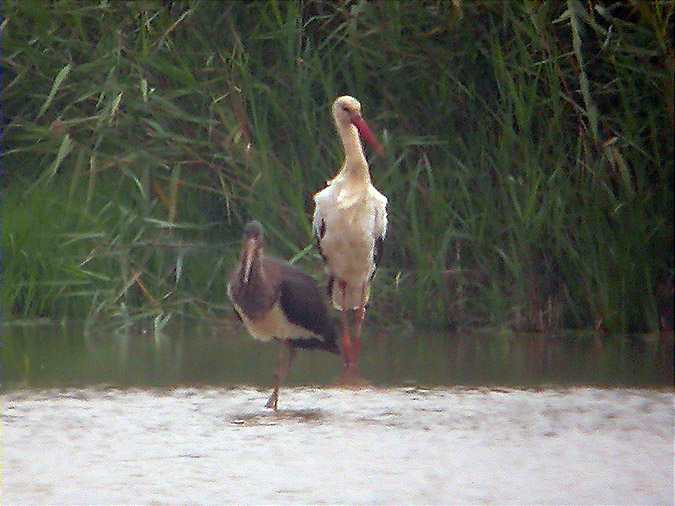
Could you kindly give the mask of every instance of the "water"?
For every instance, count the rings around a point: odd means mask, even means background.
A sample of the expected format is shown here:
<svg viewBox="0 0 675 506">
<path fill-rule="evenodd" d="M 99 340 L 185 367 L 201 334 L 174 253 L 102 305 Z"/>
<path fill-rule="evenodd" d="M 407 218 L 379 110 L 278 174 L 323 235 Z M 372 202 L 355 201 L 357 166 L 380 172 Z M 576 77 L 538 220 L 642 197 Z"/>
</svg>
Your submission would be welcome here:
<svg viewBox="0 0 675 506">
<path fill-rule="evenodd" d="M 411 329 L 393 329 L 370 334 L 364 339 L 360 363 L 367 379 L 376 386 L 483 386 L 488 385 L 528 387 L 590 385 L 597 386 L 656 387 L 671 386 L 673 381 L 673 340 L 662 340 L 655 336 L 621 336 L 602 338 L 586 335 L 563 334 L 554 336 L 500 334 L 483 332 L 463 335 L 451 335 Z M 55 326 L 43 325 L 0 327 L 0 362 L 4 389 L 25 388 L 78 387 L 105 384 L 122 387 L 209 386 L 256 385 L 271 386 L 276 362 L 277 346 L 273 343 L 259 343 L 246 335 L 239 324 L 224 323 L 217 325 L 196 324 L 191 321 L 180 321 L 167 328 L 164 335 L 155 336 L 150 329 L 135 328 L 123 333 L 98 328 L 86 333 L 81 326 Z M 290 385 L 331 384 L 339 375 L 342 365 L 338 357 L 322 352 L 301 350 L 289 378 Z M 373 322 L 367 330 L 378 328 Z"/>
<path fill-rule="evenodd" d="M 75 328 L 46 327 L 6 328 L 1 350 L 3 367 L 2 416 L 2 503 L 336 503 L 417 504 L 484 503 L 673 504 L 673 429 L 672 342 L 638 338 L 542 337 L 481 335 L 454 337 L 403 332 L 369 336 L 364 345 L 362 367 L 372 386 L 351 390 L 333 385 L 340 371 L 339 358 L 320 353 L 301 353 L 291 373 L 290 385 L 281 391 L 278 413 L 264 409 L 275 361 L 276 346 L 253 343 L 234 327 L 180 324 L 159 338 L 141 331 L 122 336 L 104 332 L 85 335 Z"/>
</svg>

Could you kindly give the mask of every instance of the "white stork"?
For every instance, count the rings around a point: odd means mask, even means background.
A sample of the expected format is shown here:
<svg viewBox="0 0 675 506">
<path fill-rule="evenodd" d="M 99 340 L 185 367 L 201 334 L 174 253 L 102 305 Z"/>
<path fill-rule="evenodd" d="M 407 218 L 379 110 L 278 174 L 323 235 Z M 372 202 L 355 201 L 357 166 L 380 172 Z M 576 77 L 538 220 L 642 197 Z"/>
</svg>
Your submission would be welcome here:
<svg viewBox="0 0 675 506">
<path fill-rule="evenodd" d="M 315 207 L 313 222 L 313 230 L 329 276 L 328 292 L 334 307 L 342 312 L 342 347 L 346 371 L 356 371 L 360 345 L 361 329 L 369 296 L 369 285 L 382 254 L 383 244 L 387 229 L 387 198 L 372 185 L 368 166 L 361 143 L 360 136 L 379 153 L 383 154 L 383 148 L 362 117 L 360 104 L 354 97 L 342 96 L 333 102 L 332 111 L 335 123 L 345 151 L 345 161 L 337 176 L 327 182 L 327 187 L 314 195 Z M 350 338 L 348 311 L 355 310 L 355 321 L 353 339 Z"/>
</svg>

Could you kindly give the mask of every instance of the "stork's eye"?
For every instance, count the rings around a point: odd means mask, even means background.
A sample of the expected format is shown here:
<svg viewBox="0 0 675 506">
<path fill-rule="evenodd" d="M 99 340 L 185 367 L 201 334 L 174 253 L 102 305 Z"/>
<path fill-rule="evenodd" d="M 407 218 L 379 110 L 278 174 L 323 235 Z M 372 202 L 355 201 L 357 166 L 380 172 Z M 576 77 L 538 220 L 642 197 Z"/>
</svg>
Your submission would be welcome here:
<svg viewBox="0 0 675 506">
<path fill-rule="evenodd" d="M 346 105 L 342 107 L 343 111 L 348 112 L 349 112 L 349 110 L 348 105 L 347 107 Z"/>
</svg>

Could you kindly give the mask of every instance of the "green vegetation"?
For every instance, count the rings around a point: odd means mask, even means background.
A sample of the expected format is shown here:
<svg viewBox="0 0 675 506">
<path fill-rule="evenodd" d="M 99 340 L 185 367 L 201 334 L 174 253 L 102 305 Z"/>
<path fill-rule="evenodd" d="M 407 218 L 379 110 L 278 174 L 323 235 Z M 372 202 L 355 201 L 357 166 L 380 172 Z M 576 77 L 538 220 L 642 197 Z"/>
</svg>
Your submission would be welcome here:
<svg viewBox="0 0 675 506">
<path fill-rule="evenodd" d="M 2 312 L 16 317 L 153 319 L 159 327 L 174 313 L 210 318 L 227 314 L 225 278 L 235 259 L 242 223 L 254 216 L 267 226 L 269 249 L 321 277 L 320 260 L 310 244 L 311 197 L 340 166 L 342 153 L 328 110 L 337 95 L 350 94 L 361 100 L 366 117 L 384 141 L 387 156 L 370 158 L 374 182 L 390 199 L 390 229 L 383 266 L 376 279 L 370 319 L 399 317 L 421 323 L 462 326 L 506 325 L 522 330 L 593 326 L 611 331 L 643 331 L 657 328 L 660 299 L 671 301 L 673 265 L 673 50 L 669 28 L 675 8 L 671 2 L 586 3 L 579 0 L 539 2 L 448 1 L 408 2 L 322 1 L 268 2 L 5 0 L 2 43 L 4 133 L 2 206 Z"/>
</svg>

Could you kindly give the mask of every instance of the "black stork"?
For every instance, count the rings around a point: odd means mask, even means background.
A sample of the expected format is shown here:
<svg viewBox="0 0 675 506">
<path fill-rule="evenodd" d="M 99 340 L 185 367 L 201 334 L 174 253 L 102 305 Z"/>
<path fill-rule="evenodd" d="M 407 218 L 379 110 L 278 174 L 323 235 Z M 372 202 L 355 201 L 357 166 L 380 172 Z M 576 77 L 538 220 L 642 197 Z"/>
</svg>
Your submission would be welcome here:
<svg viewBox="0 0 675 506">
<path fill-rule="evenodd" d="M 345 363 L 345 372 L 356 372 L 360 348 L 361 328 L 365 315 L 370 289 L 370 284 L 383 251 L 383 244 L 387 229 L 387 198 L 372 185 L 368 166 L 361 143 L 360 136 L 381 155 L 384 150 L 363 118 L 360 103 L 351 96 L 341 96 L 334 101 L 332 108 L 333 117 L 345 152 L 345 161 L 337 176 L 327 182 L 327 187 L 314 195 L 315 207 L 313 222 L 313 229 L 329 277 L 328 290 L 334 307 L 342 312 L 342 347 Z M 348 313 L 351 309 L 355 311 L 355 324 L 353 339 L 350 338 Z"/>
<path fill-rule="evenodd" d="M 258 221 L 252 221 L 245 226 L 240 261 L 232 273 L 228 285 L 228 294 L 238 315 L 248 331 L 255 338 L 262 341 L 275 340 L 281 344 L 278 366 L 275 376 L 275 388 L 265 406 L 276 410 L 280 385 L 284 382 L 292 364 L 297 348 L 317 349 L 339 354 L 333 322 L 330 318 L 319 289 L 313 278 L 287 262 L 263 254 L 263 227 Z"/>
</svg>

